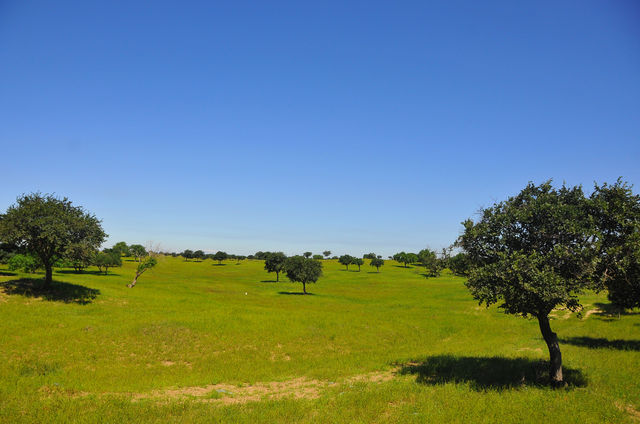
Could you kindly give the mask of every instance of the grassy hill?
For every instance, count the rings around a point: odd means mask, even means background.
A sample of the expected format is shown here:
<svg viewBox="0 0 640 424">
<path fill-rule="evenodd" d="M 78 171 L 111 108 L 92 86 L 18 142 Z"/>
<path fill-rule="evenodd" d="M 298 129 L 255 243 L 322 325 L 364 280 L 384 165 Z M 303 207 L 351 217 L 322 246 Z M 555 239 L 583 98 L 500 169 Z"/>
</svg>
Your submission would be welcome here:
<svg viewBox="0 0 640 424">
<path fill-rule="evenodd" d="M 37 288 L 39 275 L 17 274 L 0 269 L 0 422 L 375 422 L 638 422 L 640 416 L 640 313 L 634 312 L 619 317 L 610 313 L 605 295 L 588 294 L 582 298 L 585 309 L 581 317 L 566 311 L 556 311 L 552 326 L 560 337 L 568 388 L 555 390 L 544 385 L 547 353 L 536 322 L 502 314 L 497 308 L 478 307 L 459 278 L 446 273 L 440 278 L 425 278 L 422 269 L 387 262 L 379 274 L 366 264 L 359 273 L 354 265 L 347 271 L 335 261 L 324 261 L 324 276 L 307 290 L 314 295 L 300 296 L 302 286 L 263 271 L 263 261 L 186 262 L 180 258 L 164 257 L 156 268 L 143 275 L 134 289 L 127 289 L 137 263 L 129 260 L 105 276 L 93 270 L 78 275 L 69 270 L 56 271 L 54 289 L 44 293 Z"/>
</svg>

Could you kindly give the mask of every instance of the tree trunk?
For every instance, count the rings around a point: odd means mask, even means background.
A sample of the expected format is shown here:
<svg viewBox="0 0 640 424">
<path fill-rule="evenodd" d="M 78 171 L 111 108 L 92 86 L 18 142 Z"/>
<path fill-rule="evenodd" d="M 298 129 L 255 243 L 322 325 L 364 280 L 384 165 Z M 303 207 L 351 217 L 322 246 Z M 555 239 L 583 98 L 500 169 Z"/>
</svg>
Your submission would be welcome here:
<svg viewBox="0 0 640 424">
<path fill-rule="evenodd" d="M 49 287 L 52 281 L 52 268 L 51 264 L 46 264 L 45 267 L 45 276 L 44 287 Z"/>
<path fill-rule="evenodd" d="M 563 382 L 562 363 L 562 358 L 557 336 L 551 329 L 548 317 L 547 315 L 538 316 L 539 326 L 544 339 L 548 347 L 550 358 L 550 365 L 549 372 L 552 385 L 557 386 L 561 386 L 565 383 Z"/>
<path fill-rule="evenodd" d="M 359 270 L 358 270 L 360 273 L 361 269 L 360 264 L 359 266 L 358 264 Z"/>
<path fill-rule="evenodd" d="M 306 294 L 307 294 L 306 289 L 306 284 L 307 283 L 303 282 L 303 293 Z"/>
<path fill-rule="evenodd" d="M 279 271 L 276 271 L 277 278 L 276 282 L 279 282 Z"/>
<path fill-rule="evenodd" d="M 128 284 L 127 287 L 131 288 L 135 286 L 137 282 L 137 278 L 139 277 L 139 274 L 137 274 L 131 283 Z"/>
</svg>

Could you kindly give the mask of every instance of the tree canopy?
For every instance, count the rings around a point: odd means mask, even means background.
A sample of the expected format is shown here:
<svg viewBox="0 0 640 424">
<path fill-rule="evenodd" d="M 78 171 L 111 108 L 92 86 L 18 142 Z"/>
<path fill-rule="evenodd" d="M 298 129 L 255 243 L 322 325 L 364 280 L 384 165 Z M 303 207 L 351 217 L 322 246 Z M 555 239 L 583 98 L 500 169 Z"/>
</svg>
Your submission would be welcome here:
<svg viewBox="0 0 640 424">
<path fill-rule="evenodd" d="M 370 262 L 370 266 L 374 267 L 378 270 L 376 271 L 379 272 L 380 267 L 384 265 L 384 260 L 380 258 L 376 257 L 373 257 Z"/>
<path fill-rule="evenodd" d="M 142 258 L 148 255 L 148 253 L 145 247 L 139 244 L 134 244 L 129 246 L 129 250 L 131 255 L 139 262 Z"/>
<path fill-rule="evenodd" d="M 350 264 L 352 264 L 355 258 L 350 255 L 345 254 L 345 255 L 340 256 L 338 260 L 340 264 L 346 266 L 346 270 L 348 270 Z"/>
<path fill-rule="evenodd" d="M 629 188 L 619 181 L 613 186 L 597 187 L 589 199 L 580 187 L 561 187 L 557 189 L 548 181 L 540 185 L 529 184 L 518 194 L 483 210 L 478 221 L 467 220 L 463 223 L 464 231 L 457 242 L 469 257 L 469 278 L 466 284 L 476 300 L 487 305 L 501 302 L 500 306 L 506 313 L 536 317 L 550 354 L 550 376 L 555 385 L 562 382 L 562 360 L 557 335 L 550 328 L 549 315 L 553 309 L 562 306 L 574 312 L 581 308 L 578 297 L 584 290 L 619 281 L 635 273 L 636 249 L 630 246 L 637 237 L 637 229 L 624 229 L 617 224 L 632 221 L 639 199 L 632 196 Z M 613 209 L 621 213 L 616 218 Z M 629 207 L 620 206 L 627 203 Z"/>
<path fill-rule="evenodd" d="M 63 257 L 71 245 L 80 243 L 97 249 L 103 242 L 106 236 L 99 219 L 79 206 L 73 206 L 71 201 L 66 198 L 57 198 L 50 194 L 33 193 L 17 198 L 17 204 L 10 206 L 0 220 L 0 239 L 4 242 L 13 243 L 38 257 L 45 270 L 45 287 L 51 283 L 54 263 Z"/>
<path fill-rule="evenodd" d="M 266 256 L 264 269 L 269 273 L 274 272 L 276 273 L 276 282 L 279 282 L 279 274 L 284 270 L 285 264 L 287 257 L 283 252 L 276 252 L 274 253 L 270 253 Z"/>
<path fill-rule="evenodd" d="M 285 272 L 290 281 L 295 282 L 301 282 L 303 285 L 303 293 L 307 295 L 306 284 L 312 283 L 316 283 L 320 276 L 322 276 L 322 263 L 319 261 L 301 256 L 294 256 L 287 259 L 285 263 Z"/>
</svg>

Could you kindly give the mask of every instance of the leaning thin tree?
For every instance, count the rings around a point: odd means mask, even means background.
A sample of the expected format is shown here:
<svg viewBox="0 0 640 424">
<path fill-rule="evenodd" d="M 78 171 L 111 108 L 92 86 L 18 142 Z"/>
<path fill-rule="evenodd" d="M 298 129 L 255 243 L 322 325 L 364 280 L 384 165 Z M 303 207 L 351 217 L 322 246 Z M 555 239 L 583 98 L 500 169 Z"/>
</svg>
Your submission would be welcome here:
<svg viewBox="0 0 640 424">
<path fill-rule="evenodd" d="M 157 260 L 152 256 L 148 256 L 139 263 L 137 267 L 135 276 L 131 283 L 128 284 L 127 287 L 131 288 L 135 286 L 139 277 L 145 272 L 157 265 Z"/>
</svg>

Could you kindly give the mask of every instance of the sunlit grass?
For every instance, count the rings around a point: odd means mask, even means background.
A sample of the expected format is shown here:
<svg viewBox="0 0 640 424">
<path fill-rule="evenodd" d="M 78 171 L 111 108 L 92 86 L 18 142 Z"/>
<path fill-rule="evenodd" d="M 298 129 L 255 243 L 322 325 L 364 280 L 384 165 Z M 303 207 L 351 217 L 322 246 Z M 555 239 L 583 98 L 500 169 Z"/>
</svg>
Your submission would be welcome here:
<svg viewBox="0 0 640 424">
<path fill-rule="evenodd" d="M 53 274 L 57 284 L 48 293 L 37 290 L 37 275 L 11 275 L 3 268 L 0 277 L 0 420 L 6 422 L 215 422 L 445 422 L 538 422 L 552 420 L 563 422 L 632 422 L 632 408 L 640 409 L 640 315 L 632 313 L 620 317 L 595 312 L 582 319 L 559 310 L 551 324 L 561 339 L 565 367 L 575 378 L 567 389 L 553 390 L 543 384 L 547 351 L 535 321 L 504 315 L 495 308 L 486 309 L 473 302 L 461 278 L 448 275 L 427 279 L 419 267 L 404 268 L 388 261 L 378 274 L 366 264 L 361 271 L 346 270 L 335 261 L 323 261 L 325 274 L 318 283 L 307 287 L 312 296 L 292 295 L 302 291 L 301 284 L 274 283 L 275 275 L 264 272 L 262 261 L 227 261 L 222 267 L 211 261 L 186 262 L 179 258 L 162 258 L 156 268 L 143 275 L 134 289 L 127 288 L 136 264 L 128 261 L 105 276 L 92 273 L 75 274 L 66 270 Z M 319 383 L 316 395 L 295 397 L 296 389 L 288 396 L 234 404 L 222 401 L 237 395 L 215 391 L 183 397 L 148 398 L 149 394 L 173 389 L 222 385 L 249 387 L 258 383 L 285 382 L 302 378 Z M 606 296 L 590 294 L 583 299 L 588 309 L 606 309 Z M 394 374 L 389 380 L 350 382 L 352 377 L 377 372 Z"/>
</svg>

